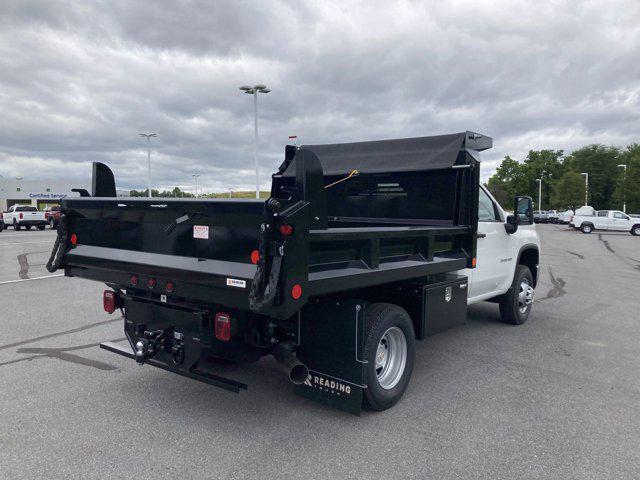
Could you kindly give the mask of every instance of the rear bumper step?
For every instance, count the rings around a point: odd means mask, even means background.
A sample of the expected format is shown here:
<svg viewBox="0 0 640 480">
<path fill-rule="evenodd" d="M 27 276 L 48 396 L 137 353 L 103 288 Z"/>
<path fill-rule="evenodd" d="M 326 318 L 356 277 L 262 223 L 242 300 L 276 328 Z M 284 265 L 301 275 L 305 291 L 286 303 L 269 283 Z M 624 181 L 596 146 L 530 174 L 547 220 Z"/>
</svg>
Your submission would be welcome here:
<svg viewBox="0 0 640 480">
<path fill-rule="evenodd" d="M 145 363 L 192 379 L 236 393 L 239 393 L 240 389 L 247 390 L 249 386 L 239 382 L 198 370 L 184 371 L 173 368 L 157 360 L 151 359 L 147 359 Z M 100 348 L 123 356 L 128 358 L 135 359 L 135 353 L 131 350 L 129 346 L 123 346 L 110 342 L 105 342 L 100 344 Z"/>
</svg>

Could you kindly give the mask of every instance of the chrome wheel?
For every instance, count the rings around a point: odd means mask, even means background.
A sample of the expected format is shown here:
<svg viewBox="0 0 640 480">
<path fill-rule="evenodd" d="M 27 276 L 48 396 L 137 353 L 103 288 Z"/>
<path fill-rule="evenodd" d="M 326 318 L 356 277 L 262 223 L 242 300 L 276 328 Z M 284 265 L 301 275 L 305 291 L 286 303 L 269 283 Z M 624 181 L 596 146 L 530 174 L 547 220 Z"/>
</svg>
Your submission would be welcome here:
<svg viewBox="0 0 640 480">
<path fill-rule="evenodd" d="M 522 278 L 518 295 L 518 307 L 521 314 L 524 314 L 533 302 L 534 296 L 534 290 L 529 283 L 528 278 Z"/>
<path fill-rule="evenodd" d="M 403 331 L 399 328 L 394 326 L 388 329 L 382 336 L 378 344 L 375 357 L 375 368 L 378 382 L 381 387 L 386 390 L 391 389 L 397 385 L 401 378 L 405 369 L 407 358 L 407 342 Z"/>
</svg>

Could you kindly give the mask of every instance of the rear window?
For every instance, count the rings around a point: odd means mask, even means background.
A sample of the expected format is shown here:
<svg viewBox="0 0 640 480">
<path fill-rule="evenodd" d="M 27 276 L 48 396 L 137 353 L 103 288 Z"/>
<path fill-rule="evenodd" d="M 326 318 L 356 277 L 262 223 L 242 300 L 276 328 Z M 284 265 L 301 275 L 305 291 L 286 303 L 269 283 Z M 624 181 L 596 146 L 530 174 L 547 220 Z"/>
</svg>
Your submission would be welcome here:
<svg viewBox="0 0 640 480">
<path fill-rule="evenodd" d="M 21 212 L 30 212 L 34 211 L 36 212 L 38 211 L 37 207 L 33 206 L 22 206 L 16 208 L 16 211 Z"/>
</svg>

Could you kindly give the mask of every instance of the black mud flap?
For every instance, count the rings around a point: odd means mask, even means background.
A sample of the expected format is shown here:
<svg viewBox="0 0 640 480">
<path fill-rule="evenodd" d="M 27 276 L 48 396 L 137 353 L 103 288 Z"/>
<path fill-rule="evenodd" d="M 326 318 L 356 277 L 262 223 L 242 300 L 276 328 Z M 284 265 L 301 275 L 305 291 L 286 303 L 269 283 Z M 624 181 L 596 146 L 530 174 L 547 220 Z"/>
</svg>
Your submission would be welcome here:
<svg viewBox="0 0 640 480">
<path fill-rule="evenodd" d="M 302 309 L 300 327 L 300 346 L 297 351 L 297 356 L 309 369 L 309 375 L 305 383 L 295 387 L 296 394 L 357 415 L 361 412 L 366 377 L 365 372 L 366 361 L 363 357 L 365 334 L 364 314 L 366 306 L 365 302 L 354 300 L 324 300 L 318 303 L 311 303 Z"/>
</svg>

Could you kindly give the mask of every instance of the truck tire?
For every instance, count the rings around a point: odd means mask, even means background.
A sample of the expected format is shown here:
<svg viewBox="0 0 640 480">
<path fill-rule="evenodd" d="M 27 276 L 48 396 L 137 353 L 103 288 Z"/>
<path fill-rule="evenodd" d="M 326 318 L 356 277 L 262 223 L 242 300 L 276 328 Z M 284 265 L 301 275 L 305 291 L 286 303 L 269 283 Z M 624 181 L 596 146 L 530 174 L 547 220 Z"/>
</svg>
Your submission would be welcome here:
<svg viewBox="0 0 640 480">
<path fill-rule="evenodd" d="M 588 234 L 592 233 L 593 229 L 593 226 L 590 224 L 583 224 L 580 228 L 580 229 L 584 234 Z"/>
<path fill-rule="evenodd" d="M 16 231 L 20 230 L 20 226 L 16 221 L 14 218 L 13 222 L 13 226 Z"/>
<path fill-rule="evenodd" d="M 1 233 L 4 229 L 4 222 L 0 220 L 0 231 Z"/>
<path fill-rule="evenodd" d="M 640 236 L 640 224 L 636 225 L 634 225 L 631 230 L 631 234 L 635 236 Z"/>
<path fill-rule="evenodd" d="M 30 230 L 32 226 L 30 225 L 26 225 L 25 228 L 26 230 Z"/>
<path fill-rule="evenodd" d="M 367 306 L 366 321 L 368 332 L 365 344 L 364 357 L 368 362 L 366 366 L 366 380 L 367 384 L 363 403 L 366 408 L 378 411 L 386 410 L 396 404 L 403 395 L 409 383 L 414 363 L 415 353 L 415 334 L 412 322 L 407 312 L 399 306 L 383 303 L 376 303 Z"/>
<path fill-rule="evenodd" d="M 42 231 L 43 230 L 45 230 L 45 225 L 39 225 L 37 228 Z"/>
<path fill-rule="evenodd" d="M 515 272 L 514 279 L 511 288 L 504 294 L 499 303 L 501 318 L 506 323 L 514 325 L 520 325 L 526 322 L 529 316 L 532 306 L 534 297 L 533 288 L 533 278 L 531 272 L 527 266 L 523 265 L 517 265 Z"/>
</svg>

